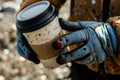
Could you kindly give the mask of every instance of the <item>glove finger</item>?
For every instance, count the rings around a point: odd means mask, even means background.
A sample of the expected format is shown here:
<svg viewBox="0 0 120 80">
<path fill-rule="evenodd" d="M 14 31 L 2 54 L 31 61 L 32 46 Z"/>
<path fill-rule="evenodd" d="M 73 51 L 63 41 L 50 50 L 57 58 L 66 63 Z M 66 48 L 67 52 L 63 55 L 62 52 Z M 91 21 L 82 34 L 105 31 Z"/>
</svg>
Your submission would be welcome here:
<svg viewBox="0 0 120 80">
<path fill-rule="evenodd" d="M 106 53 L 102 50 L 101 50 L 97 53 L 96 54 L 96 60 L 98 63 L 102 63 L 105 59 L 106 57 Z"/>
<path fill-rule="evenodd" d="M 26 56 L 27 53 L 31 53 L 28 51 L 30 51 L 27 46 L 27 42 L 23 35 L 21 34 L 23 33 L 17 32 L 17 45 L 18 51 L 22 52 L 19 54 L 23 55 L 24 58 L 28 58 Z"/>
<path fill-rule="evenodd" d="M 37 64 L 41 62 L 40 61 L 37 57 L 37 56 L 33 50 L 32 50 L 24 36 L 19 32 L 17 32 L 17 37 L 18 37 L 17 41 L 17 45 L 18 53 L 23 57 L 26 59 L 27 59 Z"/>
<path fill-rule="evenodd" d="M 17 32 L 17 45 L 19 50 L 20 48 L 23 53 L 25 57 L 26 59 L 27 57 L 25 56 L 28 52 L 29 54 L 32 50 L 27 42 L 27 41 L 23 35 L 21 34 L 23 33 Z"/>
<path fill-rule="evenodd" d="M 99 25 L 101 25 L 101 22 L 97 23 L 99 22 L 93 21 L 83 21 L 75 22 L 67 21 L 61 18 L 59 18 L 59 22 L 61 27 L 62 27 L 62 29 L 69 31 L 74 31 L 79 30 L 84 28 L 88 28 L 89 27 L 94 28 Z"/>
<path fill-rule="evenodd" d="M 75 61 L 79 64 L 92 64 L 96 62 L 97 62 L 95 57 L 92 55 L 87 56 L 86 58 Z"/>
<path fill-rule="evenodd" d="M 35 63 L 35 64 L 39 64 L 40 62 L 40 60 L 36 57 L 38 56 L 34 54 L 36 53 L 28 53 L 27 55 L 29 60 Z"/>
<path fill-rule="evenodd" d="M 20 56 L 21 56 L 25 58 L 26 58 L 25 55 L 25 54 L 18 45 L 17 43 L 17 50 Z"/>
<path fill-rule="evenodd" d="M 72 44 L 77 43 L 84 42 L 88 40 L 88 33 L 87 35 L 88 31 L 87 29 L 83 29 L 83 30 L 76 31 L 69 34 L 63 36 L 57 40 L 53 42 L 52 47 L 55 49 L 60 49 Z"/>
<path fill-rule="evenodd" d="M 88 44 L 86 45 L 84 45 L 84 46 L 73 51 L 72 51 L 65 53 L 59 55 L 57 59 L 57 63 L 59 64 L 63 64 L 68 62 L 77 60 L 81 59 L 81 60 L 86 58 L 86 56 L 89 56 L 91 52 L 91 50 L 92 50 Z"/>
<path fill-rule="evenodd" d="M 94 29 L 95 28 L 98 26 L 102 25 L 102 22 L 90 21 L 81 21 L 80 20 L 79 25 L 82 25 L 83 28 L 88 28 L 89 27 Z"/>
<path fill-rule="evenodd" d="M 25 46 L 26 45 L 22 46 L 22 48 L 18 45 L 17 44 L 18 53 L 23 57 L 26 59 L 27 59 L 35 63 L 35 64 L 39 64 L 40 62 L 40 61 L 37 57 L 37 55 L 33 52 L 35 51 L 33 51 Z"/>
</svg>

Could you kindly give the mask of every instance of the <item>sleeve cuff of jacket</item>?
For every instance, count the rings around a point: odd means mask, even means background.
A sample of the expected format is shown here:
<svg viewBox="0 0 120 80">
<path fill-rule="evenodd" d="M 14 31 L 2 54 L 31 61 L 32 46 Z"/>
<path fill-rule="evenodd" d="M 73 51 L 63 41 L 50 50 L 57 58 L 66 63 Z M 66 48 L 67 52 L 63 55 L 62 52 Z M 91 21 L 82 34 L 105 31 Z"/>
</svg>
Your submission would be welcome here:
<svg viewBox="0 0 120 80">
<path fill-rule="evenodd" d="M 120 53 L 120 16 L 116 16 L 114 17 L 110 17 L 108 20 L 108 22 L 112 25 L 115 30 L 117 34 L 118 44 L 118 53 Z"/>
</svg>

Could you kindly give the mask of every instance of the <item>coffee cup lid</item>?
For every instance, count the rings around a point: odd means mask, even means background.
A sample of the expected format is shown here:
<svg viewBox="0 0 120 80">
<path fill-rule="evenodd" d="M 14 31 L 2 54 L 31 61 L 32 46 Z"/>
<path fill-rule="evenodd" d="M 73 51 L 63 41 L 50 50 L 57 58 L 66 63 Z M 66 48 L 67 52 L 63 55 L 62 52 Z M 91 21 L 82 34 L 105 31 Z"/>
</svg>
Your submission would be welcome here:
<svg viewBox="0 0 120 80">
<path fill-rule="evenodd" d="M 36 3 L 29 6 L 24 9 L 18 14 L 17 19 L 17 20 L 22 21 L 30 20 L 31 19 L 35 17 L 36 17 L 41 14 L 46 10 L 47 10 L 50 5 L 51 4 L 47 1 L 43 1 Z"/>
<path fill-rule="evenodd" d="M 51 21 L 51 19 L 53 19 L 56 15 L 57 13 L 54 6 L 52 5 L 47 1 L 41 1 L 37 2 L 25 8 L 17 14 L 16 20 L 17 18 L 16 25 L 18 30 L 22 32 L 28 32 L 33 31 L 37 29 L 42 27 Z"/>
</svg>

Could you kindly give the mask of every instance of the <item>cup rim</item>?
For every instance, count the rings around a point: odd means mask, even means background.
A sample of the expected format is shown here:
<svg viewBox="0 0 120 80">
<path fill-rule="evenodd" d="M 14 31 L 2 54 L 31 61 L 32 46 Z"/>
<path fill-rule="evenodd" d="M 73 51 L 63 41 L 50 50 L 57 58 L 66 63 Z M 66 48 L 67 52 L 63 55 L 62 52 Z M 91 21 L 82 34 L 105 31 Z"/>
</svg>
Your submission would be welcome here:
<svg viewBox="0 0 120 80">
<path fill-rule="evenodd" d="M 21 21 L 21 22 L 30 20 L 35 18 L 36 17 L 37 17 L 45 13 L 50 7 L 51 6 L 49 2 L 47 1 L 40 1 L 35 3 L 34 3 L 28 6 L 19 12 L 16 17 L 17 21 Z M 27 10 L 28 10 L 32 7 L 36 6 L 40 4 L 42 4 L 45 3 L 46 5 L 46 10 L 43 12 L 39 14 L 34 17 L 32 17 L 30 18 L 25 20 L 21 19 L 20 20 L 20 15 Z"/>
<path fill-rule="evenodd" d="M 25 33 L 37 30 L 38 29 L 43 27 L 49 23 L 56 17 L 58 13 L 54 6 L 52 5 L 47 1 L 41 1 L 33 4 L 29 7 L 28 7 L 25 9 L 23 10 L 27 10 L 26 9 L 31 7 L 33 5 L 33 6 L 40 3 L 44 2 L 48 4 L 50 6 L 46 6 L 49 7 L 44 11 L 42 12 L 44 13 L 39 14 L 39 15 L 28 20 L 22 20 L 24 21 L 18 20 L 16 20 L 16 22 L 17 30 L 23 33 Z"/>
</svg>

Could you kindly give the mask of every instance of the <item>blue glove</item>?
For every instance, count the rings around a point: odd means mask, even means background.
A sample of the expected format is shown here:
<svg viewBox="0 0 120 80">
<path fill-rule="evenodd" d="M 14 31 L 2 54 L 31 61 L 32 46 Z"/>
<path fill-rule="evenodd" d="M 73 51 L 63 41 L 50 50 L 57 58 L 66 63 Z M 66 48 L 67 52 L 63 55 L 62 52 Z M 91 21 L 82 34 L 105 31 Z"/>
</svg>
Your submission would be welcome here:
<svg viewBox="0 0 120 80">
<path fill-rule="evenodd" d="M 40 61 L 37 57 L 37 56 L 33 50 L 32 50 L 27 41 L 23 35 L 23 34 L 18 31 L 17 32 L 17 50 L 20 55 L 26 59 L 31 61 L 35 63 L 35 64 L 39 64 L 40 62 Z"/>
<path fill-rule="evenodd" d="M 59 49 L 64 48 L 72 44 L 78 43 L 79 45 L 81 41 L 82 42 L 86 43 L 82 46 L 77 48 L 77 49 L 71 51 L 65 52 L 67 53 L 62 53 L 58 56 L 57 60 L 56 60 L 58 64 L 63 64 L 71 61 L 75 61 L 80 64 L 86 64 L 101 63 L 105 60 L 106 56 L 107 55 L 112 56 L 116 53 L 117 49 L 117 40 L 115 32 L 111 25 L 108 23 L 99 22 L 91 21 L 86 21 L 74 22 L 66 21 L 60 18 L 59 21 L 59 22 L 61 26 L 64 30 L 70 31 L 70 33 L 61 37 L 58 40 L 54 41 L 52 45 L 54 49 Z"/>
</svg>

